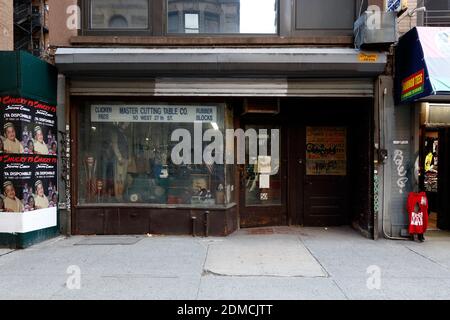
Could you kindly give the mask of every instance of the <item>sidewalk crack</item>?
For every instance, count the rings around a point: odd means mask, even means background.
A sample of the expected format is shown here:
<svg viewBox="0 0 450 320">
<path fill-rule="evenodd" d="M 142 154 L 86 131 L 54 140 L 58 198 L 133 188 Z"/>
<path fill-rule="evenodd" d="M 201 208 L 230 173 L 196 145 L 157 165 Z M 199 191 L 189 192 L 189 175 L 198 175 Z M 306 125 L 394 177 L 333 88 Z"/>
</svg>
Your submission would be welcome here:
<svg viewBox="0 0 450 320">
<path fill-rule="evenodd" d="M 0 257 L 8 255 L 16 251 L 17 250 L 12 250 L 3 254 L 0 254 Z"/>
<path fill-rule="evenodd" d="M 207 244 L 206 248 L 206 252 L 204 260 L 202 266 L 202 271 L 200 275 L 198 287 L 196 295 L 196 299 L 194 300 L 198 300 L 201 287 L 202 279 L 204 275 L 205 270 L 206 262 L 209 252 L 210 244 Z"/>
<path fill-rule="evenodd" d="M 408 250 L 431 262 L 439 266 L 448 271 L 450 271 L 450 268 L 447 266 L 429 257 L 425 256 L 425 255 L 418 252 L 408 246 L 405 246 Z"/>
<path fill-rule="evenodd" d="M 332 278 L 332 281 L 343 295 L 345 299 L 346 300 L 350 300 L 350 299 L 346 294 L 339 284 L 338 284 L 336 280 Z"/>
<path fill-rule="evenodd" d="M 325 274 L 325 278 L 330 278 L 331 276 L 327 269 L 324 266 L 321 262 L 313 253 L 308 247 L 305 242 L 301 239 L 301 235 L 298 235 L 296 236 L 298 240 L 310 254 L 314 259 L 321 267 Z"/>
</svg>

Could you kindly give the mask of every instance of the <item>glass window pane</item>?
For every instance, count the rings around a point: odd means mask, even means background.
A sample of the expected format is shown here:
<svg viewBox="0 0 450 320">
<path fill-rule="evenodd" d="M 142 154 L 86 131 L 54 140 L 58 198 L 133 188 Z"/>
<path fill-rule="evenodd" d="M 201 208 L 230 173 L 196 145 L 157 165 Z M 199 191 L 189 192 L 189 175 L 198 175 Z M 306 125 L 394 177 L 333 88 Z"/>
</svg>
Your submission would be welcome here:
<svg viewBox="0 0 450 320">
<path fill-rule="evenodd" d="M 424 187 L 426 192 L 431 192 L 438 193 L 438 181 L 439 177 L 438 172 L 439 143 L 439 131 L 427 131 L 425 134 L 425 148 L 424 152 L 425 158 L 424 166 L 423 167 L 425 172 L 424 177 Z"/>
<path fill-rule="evenodd" d="M 91 29 L 148 29 L 149 25 L 149 19 L 148 15 L 149 9 L 149 0 L 91 0 Z"/>
<path fill-rule="evenodd" d="M 277 33 L 277 0 L 192 0 L 168 0 L 168 33 L 190 33 L 195 32 L 209 34 L 219 33 L 222 34 L 273 34 Z M 184 28 L 180 28 L 177 20 L 169 18 L 175 14 L 185 17 Z"/>
<path fill-rule="evenodd" d="M 169 33 L 174 33 L 178 32 L 179 24 L 179 17 L 178 12 L 174 12 L 168 15 L 168 21 Z"/>
<path fill-rule="evenodd" d="M 249 147 L 246 143 L 246 158 L 248 162 L 245 166 L 245 171 L 244 175 L 245 183 L 245 206 L 267 206 L 282 205 L 282 199 L 281 189 L 282 185 L 282 178 L 279 163 L 276 159 L 276 155 L 272 153 L 272 148 L 271 129 L 280 130 L 279 127 L 267 125 L 254 125 L 250 126 L 246 126 L 244 130 L 255 129 L 258 141 L 258 155 L 267 153 L 268 157 L 260 157 L 251 159 L 249 152 Z M 262 173 L 263 166 L 269 166 L 270 175 L 266 172 Z M 279 149 L 276 154 L 281 154 Z M 265 149 L 267 152 L 260 152 Z M 277 145 L 279 146 L 279 141 Z"/>
<path fill-rule="evenodd" d="M 356 15 L 356 9 L 355 0 L 313 0 L 315 1 L 307 0 L 296 0 L 295 7 L 296 5 L 296 29 L 341 29 L 345 30 L 349 29 L 352 30 Z"/>
<path fill-rule="evenodd" d="M 193 29 L 197 29 L 199 28 L 198 15 L 199 14 L 185 14 L 185 28 Z"/>
<path fill-rule="evenodd" d="M 199 33 L 199 14 L 195 13 L 186 13 L 184 17 L 185 27 L 185 33 Z"/>
<path fill-rule="evenodd" d="M 204 141 L 203 135 L 207 130 L 217 135 L 217 142 L 223 145 L 224 141 L 223 133 L 225 126 L 225 108 L 221 105 L 187 105 L 163 104 L 91 103 L 80 110 L 79 148 L 78 152 L 79 174 L 79 204 L 88 204 L 131 203 L 206 206 L 225 205 L 232 201 L 233 182 L 226 179 L 230 168 L 219 162 L 211 163 L 205 162 L 204 152 L 212 141 Z M 182 141 L 187 143 L 182 150 L 175 153 L 182 156 L 190 154 L 190 163 L 177 164 L 173 157 L 173 151 Z M 195 162 L 195 143 L 202 145 L 200 163 Z M 172 141 L 172 134 L 180 132 L 189 136 Z"/>
</svg>

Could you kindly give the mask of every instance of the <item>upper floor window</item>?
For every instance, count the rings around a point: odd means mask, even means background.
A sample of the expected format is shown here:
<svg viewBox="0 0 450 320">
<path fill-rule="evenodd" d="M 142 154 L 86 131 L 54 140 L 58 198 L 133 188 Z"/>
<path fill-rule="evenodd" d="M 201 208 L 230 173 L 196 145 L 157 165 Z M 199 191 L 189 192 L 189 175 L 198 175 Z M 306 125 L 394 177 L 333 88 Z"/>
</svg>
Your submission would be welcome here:
<svg viewBox="0 0 450 320">
<path fill-rule="evenodd" d="M 353 30 L 353 26 L 356 16 L 356 12 L 357 8 L 355 4 L 355 0 L 313 0 L 295 0 L 295 28 L 298 30 Z"/>
<path fill-rule="evenodd" d="M 184 33 L 199 33 L 199 13 L 185 13 L 184 16 Z"/>
<path fill-rule="evenodd" d="M 83 18 L 82 35 L 129 35 L 154 36 L 177 35 L 279 35 L 285 36 L 310 35 L 353 35 L 353 24 L 359 13 L 364 11 L 367 6 L 367 0 L 79 0 L 82 5 Z"/>
<path fill-rule="evenodd" d="M 171 33 L 230 34 L 274 34 L 278 32 L 278 0 L 167 0 L 167 6 L 168 22 L 167 31 Z"/>
<path fill-rule="evenodd" d="M 87 0 L 88 4 L 89 25 L 87 29 L 94 30 L 148 30 L 150 26 L 150 0 Z"/>
<path fill-rule="evenodd" d="M 444 27 L 450 26 L 450 0 L 424 0 L 424 4 L 426 8 L 426 12 L 424 14 L 424 25 L 429 26 L 446 26 Z"/>
</svg>

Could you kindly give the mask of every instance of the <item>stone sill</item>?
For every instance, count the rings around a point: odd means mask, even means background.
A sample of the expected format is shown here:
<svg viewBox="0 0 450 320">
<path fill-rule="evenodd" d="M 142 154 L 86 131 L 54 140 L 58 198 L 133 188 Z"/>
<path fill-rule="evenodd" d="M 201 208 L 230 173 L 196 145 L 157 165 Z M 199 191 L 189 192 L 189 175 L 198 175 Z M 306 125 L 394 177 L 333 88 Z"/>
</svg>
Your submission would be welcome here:
<svg viewBox="0 0 450 320">
<path fill-rule="evenodd" d="M 74 46 L 131 46 L 178 47 L 221 46 L 234 46 L 238 47 L 259 46 L 263 47 L 274 46 L 334 46 L 353 47 L 353 36 L 304 36 L 294 37 L 260 36 L 228 36 L 214 37 L 202 36 L 198 37 L 184 36 L 169 36 L 165 37 L 139 36 L 75 36 L 70 39 L 70 44 Z"/>
</svg>

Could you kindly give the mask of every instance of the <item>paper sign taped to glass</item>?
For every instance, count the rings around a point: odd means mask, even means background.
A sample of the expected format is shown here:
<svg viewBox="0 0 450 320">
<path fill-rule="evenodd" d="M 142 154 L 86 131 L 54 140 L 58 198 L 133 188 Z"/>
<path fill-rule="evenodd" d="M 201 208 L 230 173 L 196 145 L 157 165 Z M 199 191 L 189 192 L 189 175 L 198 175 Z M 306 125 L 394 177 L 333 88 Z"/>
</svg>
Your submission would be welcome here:
<svg viewBox="0 0 450 320">
<path fill-rule="evenodd" d="M 266 174 L 261 174 L 259 177 L 259 188 L 262 189 L 269 189 L 270 187 L 270 175 Z"/>
<path fill-rule="evenodd" d="M 263 174 L 270 175 L 272 172 L 272 157 L 270 156 L 258 156 L 258 161 L 257 165 L 258 173 Z"/>
</svg>

